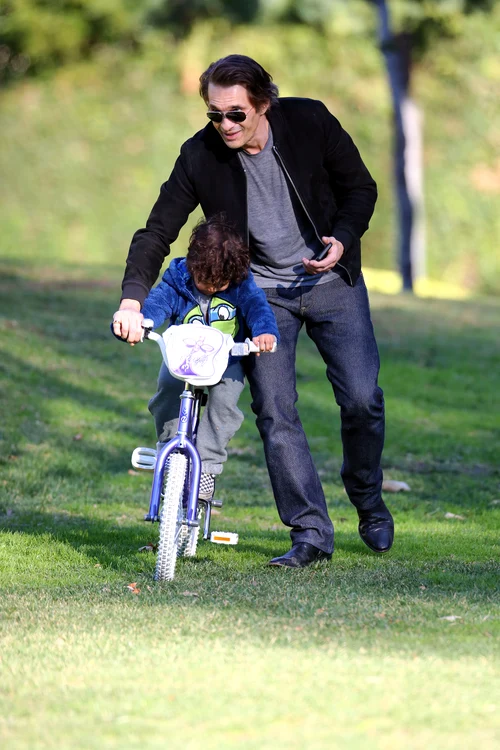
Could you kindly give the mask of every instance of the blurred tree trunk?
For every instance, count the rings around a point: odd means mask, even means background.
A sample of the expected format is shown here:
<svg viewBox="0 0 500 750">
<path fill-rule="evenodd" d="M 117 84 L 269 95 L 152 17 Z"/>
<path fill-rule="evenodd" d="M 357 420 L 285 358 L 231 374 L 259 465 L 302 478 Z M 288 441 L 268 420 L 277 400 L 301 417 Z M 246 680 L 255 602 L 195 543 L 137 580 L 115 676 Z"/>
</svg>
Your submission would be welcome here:
<svg viewBox="0 0 500 750">
<path fill-rule="evenodd" d="M 422 126 L 422 116 L 418 107 L 410 96 L 412 39 L 410 34 L 403 33 L 396 35 L 392 32 L 388 8 L 385 0 L 371 0 L 377 7 L 379 22 L 379 44 L 384 57 L 392 95 L 394 115 L 394 173 L 398 220 L 398 260 L 404 291 L 413 291 L 413 281 L 425 274 L 425 233 L 423 209 Z"/>
</svg>

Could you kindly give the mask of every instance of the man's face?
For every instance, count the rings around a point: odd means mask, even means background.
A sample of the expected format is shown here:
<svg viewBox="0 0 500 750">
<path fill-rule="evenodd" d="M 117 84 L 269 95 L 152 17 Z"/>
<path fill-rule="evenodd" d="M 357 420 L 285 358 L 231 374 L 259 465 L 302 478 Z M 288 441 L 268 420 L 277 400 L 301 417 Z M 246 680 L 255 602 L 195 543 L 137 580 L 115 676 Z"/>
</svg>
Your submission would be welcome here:
<svg viewBox="0 0 500 750">
<path fill-rule="evenodd" d="M 267 140 L 268 126 L 264 111 L 268 108 L 264 105 L 259 112 L 251 103 L 246 88 L 240 85 L 225 87 L 210 83 L 208 87 L 208 111 L 227 112 L 233 110 L 243 111 L 247 115 L 245 120 L 239 124 L 224 118 L 221 123 L 212 123 L 227 146 L 232 149 L 263 148 Z"/>
</svg>

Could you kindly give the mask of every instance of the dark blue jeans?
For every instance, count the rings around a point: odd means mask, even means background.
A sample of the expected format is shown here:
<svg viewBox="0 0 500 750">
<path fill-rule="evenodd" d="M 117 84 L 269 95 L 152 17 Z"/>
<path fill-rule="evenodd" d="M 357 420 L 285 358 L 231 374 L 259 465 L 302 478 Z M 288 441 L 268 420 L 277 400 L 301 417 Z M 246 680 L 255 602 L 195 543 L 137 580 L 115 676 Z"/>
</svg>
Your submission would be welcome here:
<svg viewBox="0 0 500 750">
<path fill-rule="evenodd" d="M 257 417 L 256 422 L 263 441 L 268 469 L 279 514 L 283 523 L 291 528 L 292 543 L 307 542 L 328 553 L 333 551 L 333 526 L 328 514 L 323 490 L 295 404 L 298 399 L 296 387 L 296 347 L 299 333 L 304 323 L 308 335 L 314 342 L 326 365 L 326 374 L 340 409 L 343 452 L 342 478 L 349 498 L 357 509 L 364 510 L 377 506 L 381 499 L 382 472 L 380 465 L 384 439 L 384 401 L 382 391 L 378 385 L 379 357 L 370 316 L 368 297 L 364 281 L 362 276 L 353 288 L 339 278 L 327 283 L 294 289 L 265 289 L 266 296 L 274 311 L 280 333 L 280 343 L 275 354 L 249 358 L 245 364 L 252 395 L 252 408 Z"/>
</svg>

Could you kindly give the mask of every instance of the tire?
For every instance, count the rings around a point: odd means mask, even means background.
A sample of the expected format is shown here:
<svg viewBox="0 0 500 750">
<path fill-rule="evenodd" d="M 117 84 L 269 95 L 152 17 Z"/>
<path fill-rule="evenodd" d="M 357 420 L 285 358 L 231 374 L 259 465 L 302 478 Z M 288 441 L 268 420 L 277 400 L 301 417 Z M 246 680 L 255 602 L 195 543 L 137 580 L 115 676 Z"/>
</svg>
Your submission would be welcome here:
<svg viewBox="0 0 500 750">
<path fill-rule="evenodd" d="M 200 533 L 200 526 L 188 528 L 186 525 L 183 525 L 181 530 L 180 541 L 178 548 L 177 555 L 185 557 L 195 557 Z M 200 521 L 202 511 L 200 506 L 198 506 L 197 520 Z M 186 513 L 186 509 L 183 509 L 183 519 L 185 519 Z"/>
<path fill-rule="evenodd" d="M 181 539 L 183 512 L 182 501 L 187 472 L 188 459 L 183 453 L 173 453 L 170 457 L 168 474 L 163 495 L 163 501 L 160 516 L 160 536 L 158 546 L 156 566 L 154 580 L 159 581 L 173 580 L 175 572 L 175 566 Z"/>
</svg>

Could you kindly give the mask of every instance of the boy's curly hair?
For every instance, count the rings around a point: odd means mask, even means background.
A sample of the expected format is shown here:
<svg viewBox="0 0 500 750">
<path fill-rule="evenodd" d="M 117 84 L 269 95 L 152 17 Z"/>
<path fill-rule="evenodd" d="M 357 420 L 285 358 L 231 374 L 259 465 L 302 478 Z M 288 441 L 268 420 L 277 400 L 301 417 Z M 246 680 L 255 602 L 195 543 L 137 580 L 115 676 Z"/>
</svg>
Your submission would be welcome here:
<svg viewBox="0 0 500 750">
<path fill-rule="evenodd" d="M 238 284 L 248 276 L 250 261 L 250 253 L 248 247 L 231 223 L 226 219 L 225 214 L 221 213 L 199 222 L 194 228 L 191 234 L 186 259 L 187 267 L 189 274 L 197 280 L 217 287 L 226 284 Z"/>
</svg>

